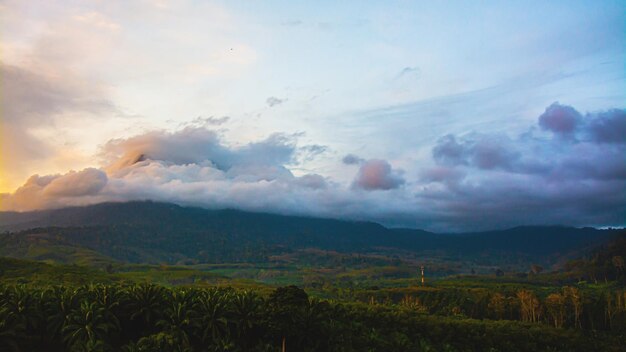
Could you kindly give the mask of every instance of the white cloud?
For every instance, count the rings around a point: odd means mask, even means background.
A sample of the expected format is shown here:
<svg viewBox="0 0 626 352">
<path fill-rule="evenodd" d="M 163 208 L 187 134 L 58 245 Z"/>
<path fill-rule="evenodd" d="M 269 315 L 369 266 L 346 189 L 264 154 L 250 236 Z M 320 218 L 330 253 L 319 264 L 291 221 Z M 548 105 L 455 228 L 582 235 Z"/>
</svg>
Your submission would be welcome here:
<svg viewBox="0 0 626 352">
<path fill-rule="evenodd" d="M 299 177 L 292 174 L 290 168 L 300 163 L 298 156 L 312 146 L 298 146 L 297 136 L 275 134 L 263 140 L 231 147 L 214 131 L 199 127 L 188 127 L 175 132 L 154 131 L 126 139 L 113 140 L 103 146 L 103 156 L 112 162 L 101 169 L 88 169 L 63 175 L 33 176 L 13 194 L 3 194 L 0 205 L 5 210 L 25 210 L 97 203 L 102 201 L 153 200 L 214 208 L 230 208 L 278 213 L 380 221 L 392 225 L 412 226 L 438 230 L 463 230 L 513 226 L 523 224 L 560 224 L 584 226 L 623 226 L 623 214 L 626 210 L 626 164 L 623 159 L 626 144 L 596 139 L 593 130 L 598 122 L 608 119 L 605 112 L 587 114 L 572 138 L 549 138 L 551 132 L 538 131 L 536 127 L 513 138 L 502 134 L 472 133 L 460 136 L 446 135 L 433 148 L 433 164 L 422 166 L 418 175 L 406 175 L 395 169 L 386 160 L 349 157 L 360 165 L 351 185 L 336 183 L 331 177 L 310 173 Z M 611 109 L 610 122 L 619 125 L 624 114 Z"/>
</svg>

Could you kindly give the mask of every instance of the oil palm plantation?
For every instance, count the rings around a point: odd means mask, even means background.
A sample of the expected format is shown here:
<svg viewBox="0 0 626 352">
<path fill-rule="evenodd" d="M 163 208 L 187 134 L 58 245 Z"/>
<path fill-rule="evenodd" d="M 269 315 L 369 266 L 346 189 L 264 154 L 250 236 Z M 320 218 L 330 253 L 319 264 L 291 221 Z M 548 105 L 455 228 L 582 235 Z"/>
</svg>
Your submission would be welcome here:
<svg viewBox="0 0 626 352">
<path fill-rule="evenodd" d="M 67 323 L 62 330 L 66 344 L 73 351 L 98 351 L 105 350 L 109 347 L 107 344 L 108 338 L 118 327 L 106 318 L 106 309 L 95 302 L 83 301 L 78 309 L 72 310 L 68 317 Z"/>
</svg>

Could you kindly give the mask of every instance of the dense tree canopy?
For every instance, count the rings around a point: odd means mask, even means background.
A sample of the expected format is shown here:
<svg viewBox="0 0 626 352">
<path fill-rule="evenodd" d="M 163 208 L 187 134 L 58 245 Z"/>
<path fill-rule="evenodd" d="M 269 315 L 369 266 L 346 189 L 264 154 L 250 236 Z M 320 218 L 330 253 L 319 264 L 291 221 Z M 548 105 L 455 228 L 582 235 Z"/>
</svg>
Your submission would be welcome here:
<svg viewBox="0 0 626 352">
<path fill-rule="evenodd" d="M 254 291 L 226 288 L 167 288 L 150 284 L 131 285 L 88 285 L 75 288 L 59 287 L 1 286 L 0 291 L 0 349 L 6 351 L 277 351 L 285 340 L 287 351 L 552 351 L 556 350 L 587 351 L 594 349 L 618 350 L 616 341 L 623 337 L 626 315 L 623 296 L 611 297 L 610 321 L 605 332 L 597 331 L 591 336 L 575 326 L 587 327 L 588 322 L 582 322 L 577 299 L 581 294 L 574 288 L 565 288 L 562 292 L 549 295 L 543 302 L 529 290 L 518 291 L 518 303 L 499 293 L 487 293 L 484 297 L 484 313 L 497 317 L 504 317 L 512 304 L 526 323 L 507 320 L 498 321 L 470 319 L 463 315 L 464 307 L 449 316 L 431 315 L 420 309 L 421 300 L 405 298 L 397 303 L 342 303 L 309 298 L 306 292 L 295 286 L 278 288 L 265 298 Z M 457 298 L 449 297 L 449 304 L 461 304 Z M 566 321 L 572 328 L 561 328 Z"/>
</svg>

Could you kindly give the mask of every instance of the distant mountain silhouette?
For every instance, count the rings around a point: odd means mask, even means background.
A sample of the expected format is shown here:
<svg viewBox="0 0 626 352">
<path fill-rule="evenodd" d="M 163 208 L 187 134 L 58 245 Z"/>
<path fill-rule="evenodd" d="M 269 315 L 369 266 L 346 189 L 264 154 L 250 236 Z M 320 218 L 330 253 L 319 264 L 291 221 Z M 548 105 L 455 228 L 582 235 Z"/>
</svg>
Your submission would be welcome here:
<svg viewBox="0 0 626 352">
<path fill-rule="evenodd" d="M 172 204 L 146 201 L 145 202 L 105 203 L 89 206 L 20 213 L 0 211 L 0 231 L 14 231 L 10 234 L 0 235 L 0 255 L 19 256 L 19 252 L 33 240 L 40 246 L 59 246 L 85 249 L 118 260 L 132 262 L 172 262 L 191 260 L 195 262 L 266 261 L 269 256 L 310 248 L 347 252 L 401 254 L 412 253 L 436 253 L 459 257 L 492 255 L 521 257 L 539 261 L 552 261 L 549 257 L 569 255 L 604 244 L 622 230 L 600 230 L 592 228 L 575 228 L 559 226 L 525 226 L 506 230 L 455 234 L 440 234 L 414 229 L 390 229 L 376 223 L 246 212 L 237 210 L 211 210 L 194 207 L 184 207 Z"/>
</svg>

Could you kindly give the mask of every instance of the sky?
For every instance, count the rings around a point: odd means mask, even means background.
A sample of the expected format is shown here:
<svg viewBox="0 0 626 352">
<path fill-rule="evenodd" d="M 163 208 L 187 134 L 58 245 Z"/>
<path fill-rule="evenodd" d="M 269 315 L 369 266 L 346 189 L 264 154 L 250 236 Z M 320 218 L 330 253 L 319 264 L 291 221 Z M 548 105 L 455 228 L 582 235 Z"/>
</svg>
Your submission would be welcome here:
<svg viewBox="0 0 626 352">
<path fill-rule="evenodd" d="M 112 201 L 149 200 L 173 202 L 184 205 L 375 221 L 388 225 L 444 231 L 461 231 L 545 224 L 606 227 L 626 225 L 626 3 L 622 1 L 385 1 L 312 2 L 308 1 L 28 1 L 0 0 L 0 210 L 25 211 Z"/>
</svg>

